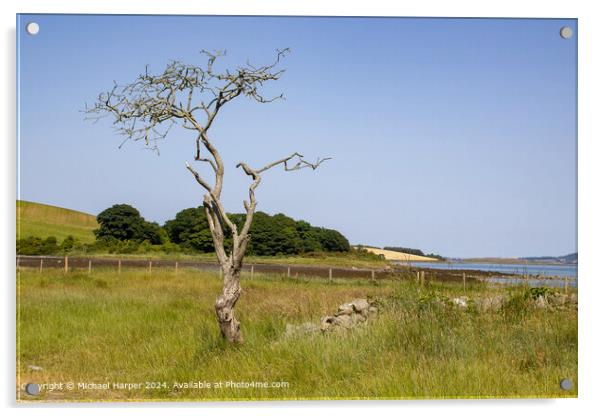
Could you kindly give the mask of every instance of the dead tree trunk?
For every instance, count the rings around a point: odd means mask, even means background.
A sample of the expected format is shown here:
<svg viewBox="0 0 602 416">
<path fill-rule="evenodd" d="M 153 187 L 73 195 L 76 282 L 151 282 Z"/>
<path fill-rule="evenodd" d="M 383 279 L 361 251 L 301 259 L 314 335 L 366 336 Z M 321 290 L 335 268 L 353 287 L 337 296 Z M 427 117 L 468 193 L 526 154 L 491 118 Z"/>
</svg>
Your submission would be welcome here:
<svg viewBox="0 0 602 416">
<path fill-rule="evenodd" d="M 241 293 L 240 278 L 240 270 L 232 268 L 223 271 L 224 278 L 222 292 L 218 297 L 215 303 L 215 309 L 219 326 L 222 336 L 230 342 L 235 343 L 242 343 L 243 339 L 239 321 L 235 318 L 234 309 Z"/>
</svg>

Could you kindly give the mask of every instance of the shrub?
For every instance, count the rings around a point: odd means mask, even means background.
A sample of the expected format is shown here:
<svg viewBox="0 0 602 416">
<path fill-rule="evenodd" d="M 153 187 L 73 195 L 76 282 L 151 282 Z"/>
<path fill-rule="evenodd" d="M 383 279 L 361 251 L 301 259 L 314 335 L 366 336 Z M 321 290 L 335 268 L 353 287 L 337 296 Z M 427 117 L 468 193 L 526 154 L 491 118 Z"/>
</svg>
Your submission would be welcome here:
<svg viewBox="0 0 602 416">
<path fill-rule="evenodd" d="M 68 253 L 76 249 L 81 247 L 81 244 L 73 236 L 69 235 L 63 241 L 60 246 L 61 251 L 64 253 Z"/>
<path fill-rule="evenodd" d="M 525 291 L 519 291 L 510 296 L 507 301 L 503 303 L 501 311 L 505 318 L 511 320 L 522 320 L 527 316 L 528 312 L 532 310 L 533 306 L 532 300 L 536 298 L 531 298 L 531 289 L 535 289 L 537 288 L 532 288 Z"/>
<path fill-rule="evenodd" d="M 524 295 L 523 295 L 525 299 L 536 300 L 541 296 L 546 297 L 553 295 L 557 292 L 553 289 L 548 287 L 532 287 L 526 290 L 525 289 Z"/>
<path fill-rule="evenodd" d="M 31 237 L 24 238 L 17 240 L 16 247 L 17 254 L 24 255 L 52 255 L 60 252 L 60 247 L 58 246 L 56 237 L 52 236 L 48 237 L 44 240 L 38 237 L 29 236 Z"/>
</svg>

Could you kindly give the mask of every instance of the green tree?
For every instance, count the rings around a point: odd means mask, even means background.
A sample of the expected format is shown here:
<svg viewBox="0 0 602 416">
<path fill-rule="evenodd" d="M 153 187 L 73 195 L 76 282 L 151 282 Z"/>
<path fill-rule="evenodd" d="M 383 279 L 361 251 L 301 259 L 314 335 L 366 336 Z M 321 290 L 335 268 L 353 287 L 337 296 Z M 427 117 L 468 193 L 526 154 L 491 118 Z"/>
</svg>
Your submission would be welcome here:
<svg viewBox="0 0 602 416">
<path fill-rule="evenodd" d="M 249 254 L 261 256 L 271 256 L 281 254 L 297 254 L 322 251 L 334 251 L 341 252 L 351 250 L 348 240 L 338 231 L 315 227 L 305 221 L 297 221 L 283 214 L 270 215 L 258 210 L 255 215 L 249 234 L 250 238 L 247 250 Z M 187 208 L 179 212 L 174 219 L 166 222 L 164 227 L 171 241 L 185 248 L 189 248 L 203 252 L 210 252 L 214 251 L 213 240 L 203 208 Z M 245 223 L 245 214 L 227 214 L 230 221 L 240 228 Z M 224 246 L 227 250 L 231 247 L 232 241 L 231 236 L 224 236 Z"/>
<path fill-rule="evenodd" d="M 348 240 L 339 232 L 335 230 L 323 228 L 317 228 L 316 230 L 318 234 L 321 245 L 324 251 L 337 252 L 345 252 L 350 251 L 350 245 Z"/>
<path fill-rule="evenodd" d="M 164 226 L 171 242 L 181 245 L 183 247 L 190 248 L 202 252 L 210 252 L 214 251 L 213 241 L 207 220 L 205 212 L 203 207 L 187 208 L 177 213 L 174 219 L 166 222 Z"/>
<path fill-rule="evenodd" d="M 141 216 L 138 210 L 131 206 L 126 204 L 116 204 L 100 213 L 97 217 L 97 220 L 100 225 L 99 229 L 94 230 L 97 239 L 114 239 L 122 241 L 130 240 L 141 241 L 148 241 L 152 244 L 161 244 L 163 240 L 162 233 L 159 225 L 155 223 L 149 223 Z"/>
<path fill-rule="evenodd" d="M 167 240 L 167 236 L 166 232 L 160 225 L 155 222 L 148 222 L 144 221 L 141 231 L 141 235 L 139 239 L 143 241 L 147 241 L 153 245 L 159 245 Z"/>
<path fill-rule="evenodd" d="M 297 224 L 293 219 L 282 214 L 271 216 L 262 212 L 256 212 L 254 222 L 250 230 L 250 241 L 248 250 L 250 254 L 264 256 L 268 256 L 280 254 L 297 254 L 302 252 L 303 245 L 297 229 Z"/>
<path fill-rule="evenodd" d="M 296 222 L 297 231 L 301 240 L 302 253 L 323 251 L 324 250 L 321 244 L 319 234 L 315 231 L 317 227 L 312 227 L 308 222 L 301 220 Z"/>
</svg>

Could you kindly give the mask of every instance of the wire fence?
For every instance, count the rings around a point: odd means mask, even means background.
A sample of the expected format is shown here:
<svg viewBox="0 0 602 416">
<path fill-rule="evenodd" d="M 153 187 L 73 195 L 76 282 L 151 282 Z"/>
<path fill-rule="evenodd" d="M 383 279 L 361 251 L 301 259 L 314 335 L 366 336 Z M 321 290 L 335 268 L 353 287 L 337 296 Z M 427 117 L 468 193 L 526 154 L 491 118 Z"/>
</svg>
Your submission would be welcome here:
<svg viewBox="0 0 602 416">
<path fill-rule="evenodd" d="M 462 283 L 465 288 L 467 284 L 482 281 L 518 285 L 549 286 L 577 287 L 577 280 L 564 277 L 548 277 L 544 279 L 538 279 L 533 277 L 503 276 L 490 272 L 485 275 L 477 273 L 473 270 L 422 269 L 409 267 L 378 269 L 335 267 L 319 265 L 296 265 L 255 263 L 243 265 L 242 271 L 246 277 L 253 277 L 256 273 L 278 275 L 295 278 L 358 279 L 369 279 L 373 281 L 384 279 L 395 279 L 414 280 L 421 285 L 427 284 L 432 281 L 453 282 Z M 99 269 L 111 269 L 119 273 L 124 269 L 146 269 L 147 273 L 159 275 L 159 271 L 170 270 L 177 274 L 179 270 L 190 269 L 222 273 L 221 269 L 216 262 L 184 260 L 113 258 L 98 257 L 42 256 L 35 256 L 17 255 L 16 260 L 17 269 L 24 268 L 36 269 L 41 272 L 46 269 L 61 269 L 65 272 L 76 271 L 86 271 L 90 273 Z"/>
<path fill-rule="evenodd" d="M 82 257 L 32 256 L 18 255 L 16 259 L 17 268 L 23 267 L 39 269 L 41 272 L 45 269 L 61 269 L 66 272 L 77 270 L 91 272 L 95 269 L 113 269 L 119 273 L 126 268 L 146 269 L 151 274 L 158 269 L 171 269 L 176 272 L 182 269 L 192 269 L 210 271 L 220 273 L 221 269 L 217 263 L 185 260 L 146 259 Z M 256 273 L 273 274 L 278 274 L 292 278 L 299 277 L 341 278 L 370 279 L 374 280 L 391 277 L 396 274 L 388 270 L 363 269 L 355 268 L 343 268 L 319 266 L 269 264 L 244 264 L 242 271 L 252 275 Z"/>
</svg>

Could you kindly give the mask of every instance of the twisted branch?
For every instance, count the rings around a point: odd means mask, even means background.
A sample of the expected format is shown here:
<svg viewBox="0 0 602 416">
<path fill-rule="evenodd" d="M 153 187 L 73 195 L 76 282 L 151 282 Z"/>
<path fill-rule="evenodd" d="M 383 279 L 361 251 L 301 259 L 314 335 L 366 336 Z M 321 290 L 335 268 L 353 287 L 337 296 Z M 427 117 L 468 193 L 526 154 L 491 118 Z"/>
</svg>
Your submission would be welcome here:
<svg viewBox="0 0 602 416">
<path fill-rule="evenodd" d="M 242 168 L 245 174 L 254 179 L 249 188 L 249 200 L 243 202 L 246 213 L 245 221 L 239 235 L 240 240 L 245 249 L 249 238 L 248 233 L 250 229 L 257 203 L 255 195 L 255 191 L 261 181 L 260 174 L 280 164 L 284 165 L 284 171 L 294 171 L 309 167 L 313 170 L 317 169 L 323 162 L 333 158 L 318 158 L 315 163 L 310 163 L 303 159 L 304 156 L 296 152 L 289 156 L 270 163 L 259 169 L 252 169 L 248 164 L 241 162 L 236 165 L 237 168 Z M 287 164 L 294 158 L 297 158 L 297 163 L 291 167 Z M 241 250 L 242 254 L 244 257 L 244 250 Z M 242 262 L 242 256 L 239 261 Z"/>
</svg>

